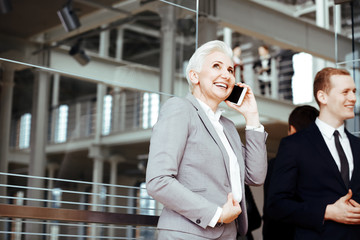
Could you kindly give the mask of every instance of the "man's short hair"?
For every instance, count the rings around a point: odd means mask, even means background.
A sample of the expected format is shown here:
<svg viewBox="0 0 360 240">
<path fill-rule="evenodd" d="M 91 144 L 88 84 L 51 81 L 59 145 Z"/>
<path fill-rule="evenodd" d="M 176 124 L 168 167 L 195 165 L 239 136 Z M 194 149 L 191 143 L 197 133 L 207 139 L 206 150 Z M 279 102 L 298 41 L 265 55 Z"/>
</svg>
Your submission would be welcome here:
<svg viewBox="0 0 360 240">
<path fill-rule="evenodd" d="M 350 74 L 347 70 L 343 69 L 332 68 L 330 67 L 326 67 L 318 72 L 315 77 L 314 81 L 313 90 L 314 97 L 319 106 L 320 106 L 320 104 L 317 98 L 317 93 L 320 89 L 321 90 L 325 92 L 328 93 L 331 88 L 330 83 L 331 83 L 330 80 L 331 76 L 336 75 L 350 75 Z"/>
<path fill-rule="evenodd" d="M 314 122 L 319 115 L 319 111 L 314 107 L 309 105 L 304 105 L 296 107 L 289 116 L 288 122 L 289 124 L 289 131 L 290 129 L 290 124 L 294 127 L 296 131 L 299 131 L 306 128 L 312 123 Z"/>
</svg>

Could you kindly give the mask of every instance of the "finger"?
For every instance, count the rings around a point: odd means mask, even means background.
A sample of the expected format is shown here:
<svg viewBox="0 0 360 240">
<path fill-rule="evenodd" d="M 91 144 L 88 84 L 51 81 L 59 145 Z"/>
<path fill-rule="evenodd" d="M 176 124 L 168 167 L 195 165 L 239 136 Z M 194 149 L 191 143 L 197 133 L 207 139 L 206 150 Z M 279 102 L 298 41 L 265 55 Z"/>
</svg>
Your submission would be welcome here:
<svg viewBox="0 0 360 240">
<path fill-rule="evenodd" d="M 233 194 L 231 193 L 229 193 L 227 199 L 228 197 L 227 201 L 231 203 L 232 203 L 233 199 Z"/>
<path fill-rule="evenodd" d="M 348 192 L 346 195 L 342 197 L 344 201 L 349 201 L 350 200 L 352 196 L 352 192 L 350 188 Z"/>
<path fill-rule="evenodd" d="M 236 104 L 231 102 L 227 100 L 224 102 L 228 105 L 227 106 L 235 110 L 237 110 L 239 107 L 236 105 L 234 105 Z"/>
<path fill-rule="evenodd" d="M 350 199 L 349 201 L 351 205 L 355 207 L 360 208 L 360 204 L 355 201 L 356 200 Z"/>
<path fill-rule="evenodd" d="M 238 204 L 237 199 L 236 201 L 234 197 L 233 199 L 233 204 L 234 206 L 237 202 Z"/>
</svg>

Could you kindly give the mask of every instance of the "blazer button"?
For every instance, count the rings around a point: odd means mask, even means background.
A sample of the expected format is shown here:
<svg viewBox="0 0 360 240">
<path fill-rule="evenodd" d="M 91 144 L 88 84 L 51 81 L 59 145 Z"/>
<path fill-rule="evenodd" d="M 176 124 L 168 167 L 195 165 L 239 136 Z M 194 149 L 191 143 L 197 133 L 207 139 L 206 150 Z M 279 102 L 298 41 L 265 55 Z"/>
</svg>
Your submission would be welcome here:
<svg viewBox="0 0 360 240">
<path fill-rule="evenodd" d="M 198 218 L 196 221 L 197 224 L 200 224 L 201 222 L 200 218 L 199 220 Z"/>
</svg>

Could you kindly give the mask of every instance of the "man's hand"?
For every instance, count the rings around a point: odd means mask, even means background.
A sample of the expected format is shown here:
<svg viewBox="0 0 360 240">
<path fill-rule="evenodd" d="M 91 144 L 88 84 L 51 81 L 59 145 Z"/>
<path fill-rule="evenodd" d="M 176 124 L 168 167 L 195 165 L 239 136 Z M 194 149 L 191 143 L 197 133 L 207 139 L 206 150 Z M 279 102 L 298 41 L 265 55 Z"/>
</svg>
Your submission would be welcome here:
<svg viewBox="0 0 360 240">
<path fill-rule="evenodd" d="M 360 224 L 360 204 L 359 204 L 351 198 L 352 196 L 352 192 L 350 189 L 346 196 L 344 196 L 337 200 L 334 204 L 330 204 L 326 207 L 325 216 L 325 220 L 332 220 L 340 223 L 349 224 Z"/>
<path fill-rule="evenodd" d="M 223 205 L 222 210 L 222 212 L 218 222 L 226 223 L 230 223 L 235 220 L 242 211 L 240 206 L 238 202 L 233 198 L 233 194 L 229 192 L 227 202 Z"/>
</svg>

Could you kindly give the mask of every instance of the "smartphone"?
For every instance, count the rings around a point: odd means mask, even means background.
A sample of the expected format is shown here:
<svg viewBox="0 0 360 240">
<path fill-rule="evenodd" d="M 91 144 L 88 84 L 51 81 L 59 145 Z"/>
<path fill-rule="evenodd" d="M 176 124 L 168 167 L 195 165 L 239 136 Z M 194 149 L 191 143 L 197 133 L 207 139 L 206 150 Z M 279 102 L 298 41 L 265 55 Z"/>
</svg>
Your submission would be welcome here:
<svg viewBox="0 0 360 240">
<path fill-rule="evenodd" d="M 234 85 L 234 87 L 231 93 L 227 99 L 225 100 L 229 100 L 229 101 L 234 103 L 239 106 L 241 105 L 245 95 L 247 91 L 247 88 L 245 87 L 240 87 L 236 85 Z"/>
</svg>

